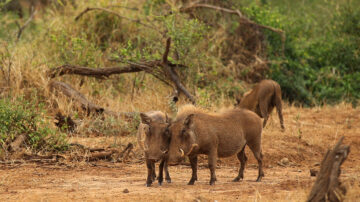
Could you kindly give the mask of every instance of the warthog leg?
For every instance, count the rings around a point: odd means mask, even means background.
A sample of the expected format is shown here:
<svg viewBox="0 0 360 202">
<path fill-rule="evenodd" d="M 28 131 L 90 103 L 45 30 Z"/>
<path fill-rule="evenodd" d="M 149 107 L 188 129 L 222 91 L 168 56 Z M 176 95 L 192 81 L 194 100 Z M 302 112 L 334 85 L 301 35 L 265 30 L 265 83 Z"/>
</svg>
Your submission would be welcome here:
<svg viewBox="0 0 360 202">
<path fill-rule="evenodd" d="M 197 181 L 197 155 L 193 155 L 195 156 L 189 156 L 189 158 L 192 170 L 192 176 L 189 182 L 188 181 L 188 185 L 194 185 L 194 182 Z"/>
<path fill-rule="evenodd" d="M 263 124 L 263 128 L 265 127 L 269 116 L 268 105 L 269 101 L 270 102 L 269 98 L 265 97 L 263 100 L 259 100 L 259 108 L 261 115 L 258 115 L 263 118 L 264 118 Z"/>
<path fill-rule="evenodd" d="M 150 187 L 152 183 L 154 176 L 155 169 L 155 165 L 151 160 L 147 159 L 146 160 L 146 164 L 148 172 L 148 174 L 146 184 L 147 187 Z"/>
<path fill-rule="evenodd" d="M 168 166 L 167 159 L 164 163 L 165 174 L 165 178 L 168 183 L 171 183 L 171 180 L 168 169 Z"/>
<path fill-rule="evenodd" d="M 152 181 L 155 181 L 156 177 L 155 167 L 155 163 L 153 161 L 152 164 Z"/>
<path fill-rule="evenodd" d="M 258 167 L 259 171 L 257 180 L 255 181 L 260 182 L 262 178 L 263 176 L 264 178 L 264 174 L 262 166 L 262 158 L 263 156 L 261 152 L 261 148 L 260 143 L 249 142 L 248 145 L 249 146 L 258 162 Z M 260 141 L 262 140 L 257 140 Z"/>
<path fill-rule="evenodd" d="M 168 170 L 167 160 L 166 159 L 162 159 L 160 163 L 159 168 L 158 181 L 159 185 L 162 185 L 163 179 L 163 171 L 165 167 L 165 177 L 167 182 L 170 183 L 171 183 L 171 180 Z"/>
<path fill-rule="evenodd" d="M 239 180 L 244 178 L 244 171 L 247 159 L 246 155 L 245 154 L 245 146 L 246 146 L 245 144 L 243 148 L 237 155 L 237 157 L 240 162 L 240 167 L 238 176 L 232 181 L 234 182 L 238 182 Z"/>
<path fill-rule="evenodd" d="M 208 156 L 208 164 L 210 171 L 211 176 L 210 179 L 210 185 L 214 185 L 216 180 L 217 180 L 216 177 L 215 171 L 216 165 L 217 153 L 215 149 L 211 150 Z"/>
</svg>

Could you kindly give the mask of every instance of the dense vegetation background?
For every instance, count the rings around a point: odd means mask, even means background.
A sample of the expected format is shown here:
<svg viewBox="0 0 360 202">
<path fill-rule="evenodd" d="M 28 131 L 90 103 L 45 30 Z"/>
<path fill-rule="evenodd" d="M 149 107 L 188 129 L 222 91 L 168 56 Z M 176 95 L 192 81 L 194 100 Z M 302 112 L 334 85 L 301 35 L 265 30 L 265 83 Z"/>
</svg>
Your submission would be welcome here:
<svg viewBox="0 0 360 202">
<path fill-rule="evenodd" d="M 347 101 L 356 106 L 360 96 L 360 1 L 352 0 L 304 0 L 298 1 L 276 0 L 231 0 L 221 1 L 209 0 L 201 2 L 225 8 L 237 9 L 254 22 L 281 30 L 285 33 L 285 38 L 278 32 L 241 22 L 237 15 L 208 8 L 183 9 L 195 2 L 183 0 L 159 0 L 117 1 L 99 0 L 77 1 L 25 1 L 19 0 L 20 9 L 11 9 L 15 1 L 1 0 L 0 18 L 0 96 L 7 99 L 0 102 L 0 110 L 10 111 L 14 116 L 24 111 L 23 117 L 44 117 L 49 119 L 58 111 L 76 118 L 83 119 L 79 127 L 83 131 L 91 133 L 102 131 L 109 134 L 120 131 L 126 133 L 133 132 L 135 123 L 120 124 L 113 118 L 100 119 L 96 118 L 95 122 L 84 119 L 85 115 L 74 110 L 74 104 L 63 96 L 54 94 L 47 89 L 48 79 L 46 73 L 49 69 L 66 64 L 79 65 L 93 68 L 119 66 L 133 62 L 161 59 L 167 36 L 172 38 L 169 61 L 187 66 L 177 69 L 182 82 L 197 99 L 197 104 L 205 108 L 234 104 L 235 98 L 251 88 L 253 84 L 265 78 L 276 80 L 281 86 L 284 100 L 306 106 L 310 106 Z M 96 103 L 115 111 L 141 111 L 157 109 L 173 112 L 175 105 L 169 98 L 173 90 L 154 77 L 143 72 L 112 76 L 107 80 L 68 75 L 57 79 L 70 84 Z M 46 147 L 46 149 L 64 148 L 62 135 L 56 135 L 55 141 L 52 134 L 56 134 L 49 123 L 42 127 L 48 130 L 40 140 L 56 142 L 57 146 Z M 2 123 L 0 140 L 4 143 L 11 141 L 5 134 L 23 132 L 10 125 L 6 127 Z M 123 17 L 99 10 L 88 12 L 76 21 L 73 19 L 87 7 L 99 7 L 108 9 Z M 19 28 L 26 24 L 32 13 L 30 2 L 38 2 L 35 7 L 36 12 L 18 40 Z M 0 115 L 0 123 L 12 120 L 12 115 Z M 18 110 L 27 106 L 29 102 L 38 107 L 32 108 L 31 113 L 26 110 Z M 41 141 L 30 139 L 29 144 L 36 146 Z M 181 97 L 180 104 L 186 102 L 185 97 Z M 9 102 L 15 106 L 8 108 Z M 30 133 L 38 133 L 37 128 Z"/>
</svg>

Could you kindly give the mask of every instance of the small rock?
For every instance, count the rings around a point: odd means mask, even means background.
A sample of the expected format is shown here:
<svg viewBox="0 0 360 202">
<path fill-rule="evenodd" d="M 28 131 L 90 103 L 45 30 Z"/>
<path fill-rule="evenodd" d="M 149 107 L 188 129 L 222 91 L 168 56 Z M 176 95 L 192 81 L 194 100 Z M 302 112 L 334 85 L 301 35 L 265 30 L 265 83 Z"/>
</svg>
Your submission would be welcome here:
<svg viewBox="0 0 360 202">
<path fill-rule="evenodd" d="M 288 158 L 283 158 L 283 160 L 282 158 L 280 162 L 284 165 L 289 165 L 290 162 Z"/>
<path fill-rule="evenodd" d="M 129 193 L 129 191 L 126 187 L 123 191 L 123 193 Z"/>
</svg>

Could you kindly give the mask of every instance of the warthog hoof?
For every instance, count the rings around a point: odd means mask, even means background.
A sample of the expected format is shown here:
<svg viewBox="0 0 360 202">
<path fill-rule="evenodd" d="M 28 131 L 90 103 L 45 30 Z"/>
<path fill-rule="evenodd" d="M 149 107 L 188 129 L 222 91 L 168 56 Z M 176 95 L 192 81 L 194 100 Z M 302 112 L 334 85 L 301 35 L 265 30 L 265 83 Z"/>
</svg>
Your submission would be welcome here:
<svg viewBox="0 0 360 202">
<path fill-rule="evenodd" d="M 170 179 L 166 179 L 167 183 L 171 183 L 171 179 L 169 178 Z"/>
<path fill-rule="evenodd" d="M 150 184 L 146 183 L 146 187 L 150 187 L 151 186 L 151 182 Z"/>
<path fill-rule="evenodd" d="M 158 183 L 161 187 L 163 180 L 163 178 L 162 177 L 158 177 Z"/>
<path fill-rule="evenodd" d="M 281 128 L 281 132 L 285 132 L 286 128 L 285 130 L 285 127 L 282 126 Z"/>
<path fill-rule="evenodd" d="M 215 178 L 211 178 L 210 181 L 210 185 L 215 185 L 215 181 L 217 181 L 217 179 Z"/>
<path fill-rule="evenodd" d="M 264 175 L 260 175 L 260 177 L 259 175 L 257 179 L 256 182 L 260 182 L 262 178 Z"/>
<path fill-rule="evenodd" d="M 233 179 L 232 182 L 238 182 L 244 178 L 242 177 L 237 177 Z"/>
<path fill-rule="evenodd" d="M 197 177 L 192 177 L 188 183 L 188 185 L 194 185 L 194 182 L 197 181 Z"/>
<path fill-rule="evenodd" d="M 195 179 L 191 179 L 188 183 L 188 185 L 194 185 L 194 184 L 196 180 Z"/>
</svg>

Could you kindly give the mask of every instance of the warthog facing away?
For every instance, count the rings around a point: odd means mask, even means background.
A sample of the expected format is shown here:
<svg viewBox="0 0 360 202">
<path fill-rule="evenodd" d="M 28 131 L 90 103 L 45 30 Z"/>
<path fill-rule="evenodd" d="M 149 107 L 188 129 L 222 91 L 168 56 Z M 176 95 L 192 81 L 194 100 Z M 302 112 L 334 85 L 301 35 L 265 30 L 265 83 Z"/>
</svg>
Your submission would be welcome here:
<svg viewBox="0 0 360 202">
<path fill-rule="evenodd" d="M 171 179 L 168 170 L 167 162 L 165 157 L 165 153 L 167 153 L 170 140 L 170 136 L 167 130 L 169 120 L 165 114 L 159 111 L 153 111 L 145 113 L 140 113 L 141 118 L 141 122 L 138 128 L 137 137 L 139 145 L 145 152 L 146 165 L 148 170 L 148 174 L 146 184 L 149 188 L 156 177 L 155 170 L 155 162 L 161 160 L 159 167 L 158 181 L 161 186 L 163 180 L 163 170 L 165 167 L 165 177 L 167 182 L 170 183 Z"/>
<path fill-rule="evenodd" d="M 272 80 L 263 80 L 255 86 L 252 90 L 244 94 L 243 98 L 241 100 L 239 99 L 237 100 L 239 108 L 245 108 L 255 112 L 262 118 L 264 118 L 263 127 L 265 127 L 267 120 L 273 109 L 276 105 L 277 112 L 280 120 L 281 127 L 283 130 L 285 129 L 283 121 L 282 109 L 282 105 L 281 90 L 280 85 L 276 82 Z"/>
<path fill-rule="evenodd" d="M 192 186 L 197 179 L 197 154 L 208 154 L 208 163 L 211 175 L 210 181 L 210 185 L 214 184 L 216 180 L 215 170 L 217 157 L 228 157 L 236 154 L 241 164 L 238 175 L 233 181 L 238 181 L 243 178 L 245 165 L 247 160 L 244 150 L 246 145 L 249 146 L 258 162 L 259 166 L 259 171 L 257 181 L 261 181 L 261 179 L 264 175 L 262 167 L 261 139 L 262 127 L 261 119 L 253 112 L 246 109 L 233 109 L 220 113 L 207 113 L 192 107 L 187 107 L 180 111 L 175 120 L 169 126 L 169 130 L 171 134 L 171 139 L 169 149 L 169 163 L 177 163 L 183 159 L 185 154 L 189 157 L 192 170 L 192 176 L 188 184 Z"/>
</svg>

